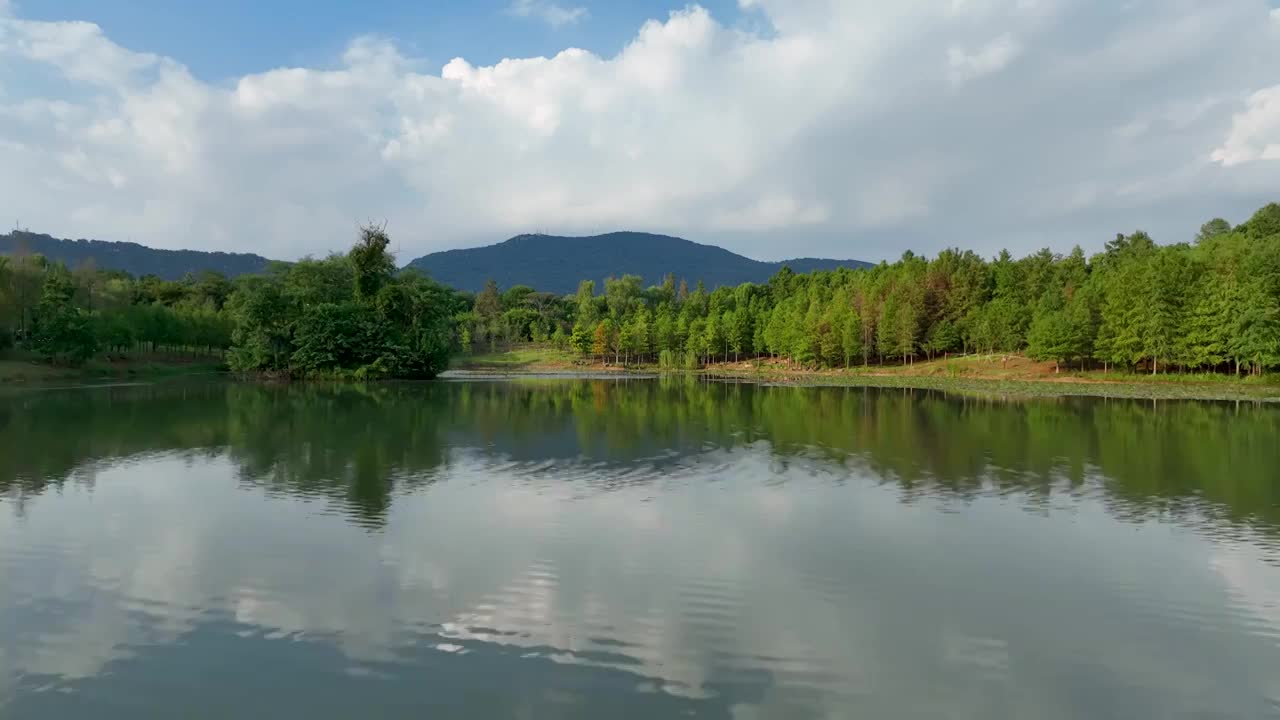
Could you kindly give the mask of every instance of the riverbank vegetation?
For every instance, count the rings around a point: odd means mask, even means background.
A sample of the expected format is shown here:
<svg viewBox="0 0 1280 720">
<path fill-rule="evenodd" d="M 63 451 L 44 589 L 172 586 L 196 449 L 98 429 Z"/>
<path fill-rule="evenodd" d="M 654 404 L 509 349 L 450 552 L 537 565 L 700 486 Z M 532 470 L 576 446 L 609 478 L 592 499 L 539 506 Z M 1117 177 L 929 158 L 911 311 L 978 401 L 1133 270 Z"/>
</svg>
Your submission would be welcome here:
<svg viewBox="0 0 1280 720">
<path fill-rule="evenodd" d="M 133 381 L 220 374 L 226 371 L 225 362 L 219 357 L 162 353 L 153 355 L 142 353 L 109 357 L 100 356 L 75 365 L 49 363 L 31 353 L 11 350 L 0 354 L 0 384 L 44 384 L 65 382 L 70 383 L 85 381 Z"/>
<path fill-rule="evenodd" d="M 946 250 L 930 260 L 907 251 L 898 261 L 863 270 L 838 270 L 796 275 L 785 268 L 763 285 L 747 284 L 710 291 L 667 276 L 661 284 L 646 288 L 636 276 L 606 279 L 600 294 L 592 280 L 583 281 L 576 296 L 557 299 L 523 286 L 502 291 L 491 283 L 460 320 L 465 346 L 493 347 L 503 343 L 547 343 L 601 363 L 691 368 L 758 357 L 785 361 L 798 372 L 855 367 L 910 367 L 921 361 L 978 353 L 989 357 L 1020 354 L 1064 368 L 1103 372 L 1198 373 L 1259 377 L 1280 367 L 1280 205 L 1270 204 L 1237 228 L 1220 219 L 1204 224 L 1193 243 L 1159 246 L 1144 232 L 1118 236 L 1091 259 L 1078 247 L 1065 256 L 1046 250 L 1015 260 L 1007 251 L 988 261 L 970 251 Z"/>
<path fill-rule="evenodd" d="M 171 281 L 81 267 L 72 270 L 26 253 L 0 259 L 0 348 L 13 346 L 57 365 L 158 353 L 223 358 L 234 371 L 285 377 L 428 378 L 445 369 L 454 353 L 473 358 L 506 350 L 535 354 L 552 351 L 571 362 L 697 370 L 750 360 L 795 376 L 858 367 L 862 373 L 904 373 L 942 357 L 946 373 L 956 355 L 1002 360 L 1024 356 L 1074 374 L 1225 377 L 1264 380 L 1280 367 L 1280 204 L 1272 203 L 1237 227 L 1219 219 L 1204 224 L 1193 243 L 1159 246 L 1143 231 L 1117 237 L 1091 258 L 1078 247 L 1064 256 L 1045 250 L 1016 260 L 1007 251 L 988 261 L 971 251 L 948 249 L 929 259 L 906 251 L 899 260 L 867 269 L 794 273 L 785 268 L 765 283 L 708 289 L 668 275 L 648 288 L 638 276 L 582 281 L 576 294 L 566 297 L 524 286 L 502 289 L 492 282 L 474 296 L 444 287 L 414 270 L 397 271 L 383 228 L 369 225 L 347 254 L 273 265 L 264 273 L 231 280 L 212 272 Z M 513 370 L 547 361 L 534 358 L 507 363 Z"/>
<path fill-rule="evenodd" d="M 468 299 L 413 272 L 398 273 L 382 227 L 362 227 L 360 239 L 348 254 L 272 265 L 265 273 L 231 280 L 212 271 L 170 282 L 150 275 L 139 278 L 87 264 L 73 269 L 26 252 L 0 258 L 0 378 L 14 380 L 58 379 L 72 375 L 104 376 L 196 367 L 202 372 L 221 364 L 239 372 L 292 377 L 431 377 L 445 368 L 455 345 L 452 317 L 470 305 Z"/>
<path fill-rule="evenodd" d="M 379 226 L 362 227 L 360 240 L 347 255 L 333 255 L 323 260 L 307 259 L 288 266 L 274 267 L 269 274 L 243 277 L 229 301 L 227 310 L 234 327 L 228 363 L 235 371 L 297 376 L 364 379 L 397 378 L 431 378 L 446 368 L 455 343 L 452 317 L 465 309 L 467 299 L 413 271 L 397 273 L 386 233 Z"/>
<path fill-rule="evenodd" d="M 123 272 L 97 269 L 91 262 L 73 270 L 34 254 L 22 252 L 0 258 L 0 380 L 20 382 L 78 377 L 111 377 L 187 371 L 209 372 L 222 365 L 222 355 L 231 342 L 232 322 L 223 309 L 234 287 L 224 276 L 212 272 L 190 275 L 179 281 L 166 281 L 154 276 L 135 278 Z"/>
<path fill-rule="evenodd" d="M 733 362 L 718 362 L 681 374 L 731 382 L 743 381 L 760 384 L 815 387 L 830 386 L 917 388 L 986 396 L 1019 397 L 1082 396 L 1140 399 L 1187 399 L 1280 402 L 1280 383 L 1274 375 L 1259 377 L 1238 377 L 1225 373 L 1156 373 L 1072 369 L 1055 371 L 1054 364 L 1015 354 L 997 355 L 973 354 L 919 361 L 908 365 L 880 365 L 841 367 L 799 366 L 785 359 L 755 358 Z M 599 377 L 602 372 L 648 376 L 661 371 L 655 364 L 601 365 L 570 351 L 540 346 L 522 346 L 499 352 L 456 356 L 451 365 L 458 377 L 501 375 L 573 375 L 585 378 Z"/>
</svg>

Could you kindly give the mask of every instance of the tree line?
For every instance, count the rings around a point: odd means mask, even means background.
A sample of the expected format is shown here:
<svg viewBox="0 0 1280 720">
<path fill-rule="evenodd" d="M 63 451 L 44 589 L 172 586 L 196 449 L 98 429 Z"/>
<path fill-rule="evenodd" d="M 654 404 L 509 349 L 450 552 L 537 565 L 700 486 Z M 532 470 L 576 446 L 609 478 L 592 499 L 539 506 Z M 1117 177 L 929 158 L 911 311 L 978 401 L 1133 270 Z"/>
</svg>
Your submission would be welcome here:
<svg viewBox="0 0 1280 720">
<path fill-rule="evenodd" d="M 170 282 L 151 275 L 135 278 L 123 272 L 100 270 L 88 262 L 73 270 L 35 254 L 22 252 L 0 257 L 0 350 L 14 345 L 52 361 L 76 363 L 98 356 L 185 353 L 219 355 L 234 371 L 305 377 L 431 377 L 443 370 L 456 346 L 453 317 L 469 306 L 469 299 L 412 271 L 398 272 L 383 228 L 370 225 L 360 230 L 360 239 L 348 253 L 290 263 L 274 263 L 263 273 L 230 280 L 220 273 L 206 272 Z"/>
<path fill-rule="evenodd" d="M 0 348 L 15 344 L 53 360 L 79 362 L 96 355 L 162 351 L 218 354 L 236 371 L 315 377 L 432 377 L 445 367 L 451 354 L 528 342 L 550 344 L 602 362 L 698 368 L 714 362 L 773 357 L 811 368 L 912 362 L 957 353 L 1026 353 L 1033 358 L 1082 367 L 1231 372 L 1258 375 L 1280 366 L 1280 204 L 1272 203 L 1237 227 L 1217 218 L 1203 225 L 1194 242 L 1161 246 L 1144 232 L 1118 236 L 1090 258 L 1078 247 L 1064 256 L 1045 250 L 1015 260 L 1007 251 L 988 261 L 971 251 L 948 249 L 929 259 L 906 251 L 899 260 L 866 269 L 794 273 L 785 268 L 767 282 L 709 289 L 667 276 L 651 287 L 634 275 L 581 283 L 575 295 L 562 296 L 521 285 L 502 291 L 493 281 L 475 296 L 445 287 L 412 269 L 397 271 L 383 227 L 363 227 L 356 245 L 346 254 L 271 265 L 264 273 L 231 280 L 210 271 L 174 282 L 81 266 L 74 270 L 26 252 L 0 258 Z"/>
<path fill-rule="evenodd" d="M 521 285 L 502 292 L 492 281 L 458 318 L 464 350 L 522 342 L 548 342 L 600 361 L 696 368 L 709 363 L 770 356 L 812 368 L 911 362 L 957 353 L 1021 353 L 1060 365 L 1116 367 L 1153 372 L 1171 369 L 1259 374 L 1280 367 L 1280 205 L 1272 203 L 1238 227 L 1218 218 L 1203 225 L 1194 242 L 1160 246 L 1144 231 L 1118 236 L 1090 258 L 1078 246 L 1065 256 L 1045 250 L 1015 260 L 1007 251 L 988 261 L 970 250 L 946 249 L 930 260 L 908 251 L 897 261 L 862 270 L 841 269 L 798 275 L 785 268 L 766 283 L 708 289 L 666 276 L 660 284 L 646 288 L 637 276 L 605 279 L 600 293 L 594 281 L 583 280 L 575 296 L 557 297 Z"/>
<path fill-rule="evenodd" d="M 180 281 L 167 281 L 151 275 L 135 278 L 126 272 L 99 269 L 90 261 L 73 270 L 42 256 L 20 250 L 9 256 L 0 256 L 0 351 L 16 345 L 52 360 L 76 363 L 99 355 L 120 356 L 143 353 L 219 354 L 230 346 L 232 327 L 224 308 L 234 286 L 223 274 L 212 272 L 189 274 Z"/>
</svg>

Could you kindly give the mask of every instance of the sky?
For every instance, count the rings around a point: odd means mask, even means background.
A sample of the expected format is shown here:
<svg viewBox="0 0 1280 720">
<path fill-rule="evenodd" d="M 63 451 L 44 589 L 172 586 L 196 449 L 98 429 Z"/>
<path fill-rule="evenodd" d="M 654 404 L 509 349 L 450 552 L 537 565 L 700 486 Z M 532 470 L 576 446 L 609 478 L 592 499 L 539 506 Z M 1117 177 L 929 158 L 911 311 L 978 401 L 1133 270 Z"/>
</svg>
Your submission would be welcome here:
<svg viewBox="0 0 1280 720">
<path fill-rule="evenodd" d="M 526 231 L 577 235 L 628 229 L 673 234 L 767 260 L 809 255 L 877 260 L 961 246 L 981 253 L 1095 250 L 1117 233 L 1145 229 L 1162 242 L 1188 241 L 1213 216 L 1240 222 L 1265 203 L 1280 200 L 1280 2 L 1259 0 L 723 0 L 689 5 L 652 0 L 304 1 L 0 0 L 0 222 L 58 236 L 134 241 L 157 247 L 254 252 L 284 260 L 346 248 L 363 221 L 384 222 L 403 261 L 437 250 L 489 244 Z"/>
</svg>

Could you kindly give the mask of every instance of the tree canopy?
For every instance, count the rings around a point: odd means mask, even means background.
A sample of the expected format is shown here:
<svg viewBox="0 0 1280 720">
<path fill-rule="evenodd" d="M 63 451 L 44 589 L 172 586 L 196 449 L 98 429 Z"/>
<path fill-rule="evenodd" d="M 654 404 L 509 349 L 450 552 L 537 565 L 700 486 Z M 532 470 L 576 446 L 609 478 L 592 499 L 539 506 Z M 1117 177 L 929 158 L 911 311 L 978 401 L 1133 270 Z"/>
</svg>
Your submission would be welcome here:
<svg viewBox="0 0 1280 720">
<path fill-rule="evenodd" d="M 456 346 L 454 317 L 470 305 L 469 299 L 429 280 L 416 271 L 397 272 L 383 227 L 362 227 L 358 241 L 348 254 L 271 265 L 266 272 L 230 280 L 218 272 L 201 272 L 173 282 L 149 275 L 138 279 L 119 271 L 102 271 L 86 263 L 72 271 L 39 255 L 22 253 L 0 258 L 0 347 L 16 344 L 51 360 L 75 363 L 99 354 L 164 353 L 224 354 L 232 370 L 306 376 L 378 378 L 383 377 L 429 378 L 443 370 Z"/>
<path fill-rule="evenodd" d="M 484 350 L 519 343 L 550 343 L 587 357 L 619 363 L 660 362 L 663 366 L 693 368 L 712 362 L 769 356 L 811 367 L 904 363 L 956 353 L 1024 353 L 1058 365 L 1121 367 L 1144 371 L 1191 370 L 1259 374 L 1280 368 L 1280 205 L 1272 203 L 1237 227 L 1217 218 L 1202 225 L 1193 242 L 1160 246 L 1144 231 L 1118 235 L 1090 258 L 1078 247 L 1064 256 L 1045 249 L 1019 259 L 1004 251 L 988 261 L 971 251 L 947 248 L 930 259 L 907 251 L 898 260 L 863 269 L 842 268 L 798 274 L 785 266 L 766 282 L 707 288 L 669 274 L 649 288 L 636 275 L 582 280 L 575 295 L 560 295 L 521 285 L 504 289 L 492 280 L 475 296 L 439 285 L 412 269 L 398 272 L 383 227 L 365 226 L 348 254 L 269 265 L 267 271 L 230 280 L 219 273 L 189 274 L 179 281 L 64 265 L 27 251 L 0 258 L 0 348 L 16 344 L 54 360 L 75 362 L 97 354 L 164 350 L 224 354 L 234 370 L 323 377 L 432 377 L 444 368 L 451 352 Z"/>
<path fill-rule="evenodd" d="M 930 259 L 908 252 L 895 262 L 857 270 L 843 269 L 797 274 L 785 267 L 762 286 L 751 283 L 707 291 L 702 285 L 676 292 L 674 279 L 644 289 L 635 276 L 605 279 L 601 295 L 592 281 L 584 281 L 575 295 L 532 308 L 526 291 L 502 293 L 495 283 L 481 295 L 491 308 L 470 332 L 497 342 L 520 342 L 555 336 L 563 347 L 616 362 L 649 361 L 685 366 L 768 355 L 815 368 L 877 363 L 908 363 L 951 353 L 1024 353 L 1056 364 L 1118 366 L 1152 372 L 1174 369 L 1261 373 L 1280 366 L 1280 206 L 1272 203 L 1237 228 L 1218 218 L 1203 224 L 1194 243 L 1159 246 L 1143 231 L 1117 236 L 1090 258 L 1078 247 L 1063 256 L 1046 249 L 1018 259 L 1005 251 L 988 261 L 970 251 L 947 249 Z"/>
</svg>

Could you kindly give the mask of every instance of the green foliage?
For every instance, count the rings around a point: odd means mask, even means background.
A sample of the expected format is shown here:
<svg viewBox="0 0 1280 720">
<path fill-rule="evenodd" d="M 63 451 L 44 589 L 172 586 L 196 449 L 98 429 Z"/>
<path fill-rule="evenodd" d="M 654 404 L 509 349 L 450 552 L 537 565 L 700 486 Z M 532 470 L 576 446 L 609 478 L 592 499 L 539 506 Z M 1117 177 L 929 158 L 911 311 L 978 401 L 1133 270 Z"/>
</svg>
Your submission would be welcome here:
<svg viewBox="0 0 1280 720">
<path fill-rule="evenodd" d="M 1280 203 L 1273 202 L 1258 210 L 1242 228 L 1244 237 L 1253 240 L 1260 240 L 1280 236 Z"/>
<path fill-rule="evenodd" d="M 955 323 L 949 319 L 944 318 L 931 327 L 925 346 L 927 351 L 932 355 L 936 355 L 958 350 L 961 343 L 961 339 L 959 330 Z"/>
<path fill-rule="evenodd" d="M 287 284 L 278 276 L 247 276 L 238 280 L 236 290 L 229 302 L 228 309 L 235 326 L 232 336 L 233 345 L 228 355 L 229 366 L 235 371 L 285 371 L 293 351 L 292 319 L 300 310 L 286 301 L 285 291 Z"/>
<path fill-rule="evenodd" d="M 190 274 L 178 281 L 64 267 L 28 252 L 0 260 L 0 336 L 52 358 L 71 361 L 98 352 L 127 353 L 135 350 L 222 353 L 237 371 L 353 377 L 430 377 L 445 367 L 449 354 L 528 342 L 547 343 L 607 361 L 689 367 L 767 355 L 815 368 L 878 362 L 903 363 L 944 354 L 1022 352 L 1046 361 L 1150 372 L 1228 372 L 1259 377 L 1280 368 L 1280 206 L 1272 203 L 1236 229 L 1220 219 L 1204 223 L 1193 245 L 1158 246 L 1145 232 L 1118 235 L 1092 258 L 1077 247 L 1064 257 L 1045 250 L 1017 260 L 1005 251 L 988 262 L 971 252 L 949 249 L 930 259 L 907 252 L 897 261 L 859 270 L 842 269 L 796 274 L 786 267 L 766 283 L 708 289 L 666 277 L 659 286 L 643 288 L 639 277 L 607 278 L 599 296 L 594 281 L 580 282 L 576 295 L 560 296 L 520 285 L 503 291 L 492 281 L 475 297 L 442 287 L 412 270 L 397 274 L 384 230 L 366 226 L 350 253 L 269 266 L 267 272 L 230 281 L 216 273 Z"/>
<path fill-rule="evenodd" d="M 569 342 L 571 348 L 583 356 L 590 354 L 593 350 L 593 346 L 594 328 L 583 322 L 578 322 L 573 328 Z"/>
<path fill-rule="evenodd" d="M 103 352 L 114 358 L 140 352 L 190 355 L 219 355 L 231 344 L 232 320 L 226 307 L 230 302 L 233 284 L 217 272 L 188 273 L 181 281 L 167 281 L 152 275 L 136 279 L 120 271 L 99 271 L 90 261 L 70 272 L 62 263 L 51 263 L 41 256 L 20 253 L 10 257 L 0 257 L 0 339 L 56 362 L 81 363 Z"/>
<path fill-rule="evenodd" d="M 64 303 L 50 302 L 43 299 L 37 309 L 36 319 L 30 340 L 30 348 L 51 360 L 63 360 L 75 363 L 80 363 L 92 357 L 98 350 L 97 339 L 93 331 L 91 314 L 86 310 Z"/>
<path fill-rule="evenodd" d="M 506 334 L 516 342 L 560 322 L 573 350 L 603 358 L 612 353 L 618 361 L 656 361 L 663 366 L 706 364 L 768 355 L 811 367 L 833 367 L 876 362 L 911 363 L 917 358 L 962 353 L 1026 353 L 1036 358 L 1086 369 L 1101 365 L 1153 372 L 1234 371 L 1259 375 L 1280 366 L 1280 205 L 1271 204 L 1234 231 L 1225 221 L 1213 220 L 1201 227 L 1195 245 L 1159 246 L 1143 231 L 1114 237 L 1101 253 L 1089 258 L 1078 246 L 1062 256 L 1045 249 L 1020 259 L 1004 251 L 988 262 L 971 252 L 947 249 L 931 260 L 906 252 L 898 261 L 860 270 L 841 269 L 797 274 L 785 268 L 765 284 L 718 288 L 710 293 L 700 284 L 692 291 L 672 278 L 646 290 L 634 276 L 605 280 L 603 297 L 595 295 L 595 283 L 583 281 L 576 295 L 545 303 L 536 314 L 504 313 L 500 325 L 528 324 L 531 330 Z M 511 306 L 538 294 L 519 287 L 499 296 L 495 287 L 490 295 Z"/>
<path fill-rule="evenodd" d="M 465 327 L 460 340 L 454 340 L 455 318 L 465 314 L 454 293 L 415 273 L 391 274 L 395 263 L 386 250 L 389 241 L 380 228 L 363 228 L 360 241 L 346 257 L 332 256 L 324 261 L 307 261 L 266 275 L 241 278 L 226 305 L 234 325 L 229 361 L 234 370 L 245 372 L 279 372 L 302 377 L 349 377 L 357 379 L 404 378 L 431 378 L 445 369 L 455 344 L 471 345 L 473 327 Z M 336 290 L 347 290 L 346 298 Z"/>
<path fill-rule="evenodd" d="M 92 330 L 92 314 L 73 303 L 77 288 L 72 276 L 63 266 L 57 266 L 46 275 L 33 319 L 29 344 L 31 349 L 51 360 L 66 360 L 77 364 L 93 356 L 97 350 L 97 339 Z"/>
<path fill-rule="evenodd" d="M 354 280 L 355 300 L 359 302 L 370 302 L 385 285 L 389 283 L 396 270 L 396 265 L 393 257 L 387 250 L 390 241 L 383 227 L 371 224 L 361 228 L 359 241 L 350 251 L 348 255 Z"/>
<path fill-rule="evenodd" d="M 303 374 L 315 375 L 362 368 L 384 358 L 388 349 L 389 323 L 373 306 L 352 302 L 340 304 L 323 304 L 309 307 L 296 323 L 293 336 L 294 350 L 290 358 L 290 367 Z"/>
<path fill-rule="evenodd" d="M 570 335 L 564 332 L 564 326 L 557 324 L 550 338 L 552 345 L 559 350 L 565 350 L 570 348 Z"/>
</svg>

